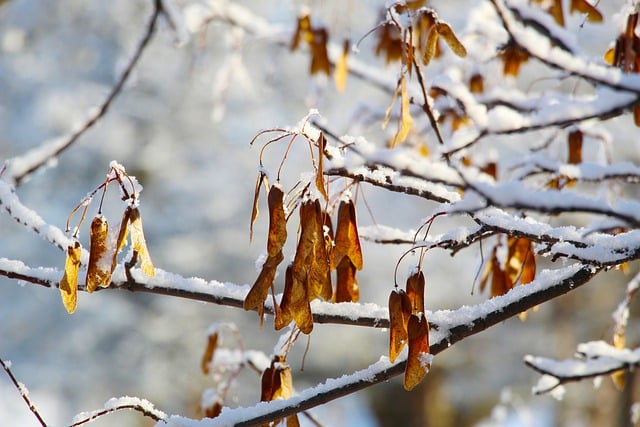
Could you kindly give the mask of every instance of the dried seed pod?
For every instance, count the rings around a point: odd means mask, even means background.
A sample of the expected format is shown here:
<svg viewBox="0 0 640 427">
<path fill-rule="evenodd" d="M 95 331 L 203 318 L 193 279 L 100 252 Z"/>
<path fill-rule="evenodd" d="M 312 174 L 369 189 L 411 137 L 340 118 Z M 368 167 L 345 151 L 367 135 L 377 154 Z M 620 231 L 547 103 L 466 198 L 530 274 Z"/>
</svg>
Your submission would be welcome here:
<svg viewBox="0 0 640 427">
<path fill-rule="evenodd" d="M 144 235 L 140 213 L 138 208 L 133 208 L 130 215 L 130 226 L 131 238 L 133 250 L 137 252 L 141 262 L 141 269 L 148 277 L 155 277 L 155 270 L 148 251 Z"/>
<path fill-rule="evenodd" d="M 75 310 L 77 306 L 77 290 L 78 272 L 80 267 L 81 247 L 79 242 L 75 241 L 73 245 L 68 247 L 63 278 L 61 280 L 59 286 L 63 303 L 69 314 L 72 314 Z"/>
<path fill-rule="evenodd" d="M 106 218 L 101 215 L 96 215 L 92 221 L 90 229 L 90 254 L 86 278 L 86 288 L 89 293 L 94 292 L 98 286 L 103 287 L 109 286 L 111 277 L 111 258 L 109 258 L 110 252 L 107 246 L 108 234 L 108 224 Z"/>
<path fill-rule="evenodd" d="M 429 328 L 427 320 L 423 312 L 417 315 L 413 314 L 409 317 L 407 328 L 409 352 L 405 369 L 404 388 L 409 391 L 419 384 L 429 371 L 431 363 L 431 356 L 429 353 Z"/>
</svg>

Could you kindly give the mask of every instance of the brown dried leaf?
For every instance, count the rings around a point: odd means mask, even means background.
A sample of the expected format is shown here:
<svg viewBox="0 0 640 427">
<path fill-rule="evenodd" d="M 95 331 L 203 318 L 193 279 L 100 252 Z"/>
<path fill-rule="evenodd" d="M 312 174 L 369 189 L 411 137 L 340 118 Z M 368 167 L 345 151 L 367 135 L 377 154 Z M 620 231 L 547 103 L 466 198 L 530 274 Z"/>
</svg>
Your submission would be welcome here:
<svg viewBox="0 0 640 427">
<path fill-rule="evenodd" d="M 295 51 L 299 47 L 299 43 L 303 40 L 309 42 L 310 37 L 309 34 L 311 27 L 310 15 L 306 14 L 305 15 L 298 17 L 296 30 L 290 46 L 290 51 Z"/>
<path fill-rule="evenodd" d="M 474 73 L 471 77 L 469 83 L 469 88 L 471 93 L 480 93 L 484 92 L 484 77 L 479 73 Z"/>
<path fill-rule="evenodd" d="M 571 0 L 570 12 L 572 13 L 576 11 L 582 13 L 587 14 L 587 20 L 591 22 L 603 22 L 603 17 L 596 7 L 591 4 L 585 0 Z"/>
<path fill-rule="evenodd" d="M 327 250 L 326 241 L 324 235 L 324 225 L 323 216 L 329 216 L 322 212 L 319 201 L 317 199 L 314 204 L 315 209 L 313 257 L 309 266 L 308 285 L 308 299 L 312 300 L 319 297 L 326 301 L 330 301 L 333 293 L 331 279 L 331 261 Z"/>
<path fill-rule="evenodd" d="M 313 319 L 310 307 L 308 294 L 309 284 L 309 275 L 304 261 L 300 261 L 304 255 L 301 255 L 305 249 L 299 243 L 294 262 L 287 269 L 285 280 L 285 286 L 283 296 L 280 305 L 281 313 L 281 317 L 275 319 L 275 329 L 278 330 L 285 326 L 292 320 L 294 320 L 299 329 L 305 334 L 309 334 L 313 327 Z M 312 248 L 308 250 L 312 252 Z"/>
<path fill-rule="evenodd" d="M 357 226 L 355 206 L 352 200 L 347 201 L 341 201 L 338 210 L 338 219 L 335 239 L 334 256 L 334 264 L 339 265 L 343 257 L 347 256 L 358 270 L 362 270 L 363 262 L 360 241 L 358 233 Z"/>
<path fill-rule="evenodd" d="M 498 262 L 492 262 L 491 265 L 492 269 L 491 292 L 491 297 L 501 296 L 507 293 L 514 285 L 510 282 L 508 274 L 501 269 Z"/>
<path fill-rule="evenodd" d="M 520 69 L 521 65 L 529 59 L 529 55 L 525 52 L 515 46 L 511 46 L 506 48 L 501 54 L 500 57 L 503 62 L 503 74 L 508 75 L 515 77 L 519 74 Z"/>
<path fill-rule="evenodd" d="M 342 53 L 340 57 L 337 61 L 335 65 L 334 76 L 334 81 L 338 92 L 343 92 L 346 86 L 346 82 L 348 74 L 348 53 L 350 48 L 350 44 L 349 40 L 345 40 L 343 44 L 343 49 Z"/>
<path fill-rule="evenodd" d="M 509 290 L 519 278 L 520 284 L 527 284 L 534 280 L 536 265 L 532 242 L 525 238 L 519 238 L 509 237 L 508 242 L 508 256 L 505 268 L 505 274 L 510 285 Z"/>
<path fill-rule="evenodd" d="M 277 303 L 275 307 L 274 329 L 279 330 L 285 327 L 293 320 L 293 316 L 290 310 L 286 307 L 286 311 L 283 310 L 282 306 L 285 300 L 285 299 L 290 300 L 292 296 L 291 294 L 293 291 L 293 287 L 292 264 L 286 267 L 285 278 L 285 285 L 282 299 L 279 305 Z M 287 304 L 291 304 L 288 301 Z"/>
<path fill-rule="evenodd" d="M 355 277 L 356 269 L 348 257 L 343 257 L 336 269 L 337 271 L 337 282 L 335 295 L 334 299 L 336 303 L 345 302 L 359 302 L 359 286 Z"/>
<path fill-rule="evenodd" d="M 408 391 L 412 390 L 417 384 L 419 384 L 429 371 L 430 367 L 429 342 L 429 326 L 426 318 L 423 313 L 418 315 L 412 314 L 409 318 L 407 328 L 409 352 L 405 369 L 404 384 L 404 388 Z"/>
<path fill-rule="evenodd" d="M 276 256 L 282 249 L 285 243 L 287 236 L 286 221 L 283 202 L 284 198 L 284 193 L 280 187 L 276 185 L 273 185 L 268 194 L 269 224 L 269 228 L 267 246 L 267 251 L 270 256 Z"/>
<path fill-rule="evenodd" d="M 253 232 L 253 226 L 258 217 L 259 213 L 259 209 L 258 204 L 259 199 L 260 189 L 264 180 L 265 180 L 266 176 L 265 174 L 261 172 L 258 177 L 255 188 L 253 202 L 252 207 L 252 211 L 250 223 L 250 241 L 252 240 Z"/>
<path fill-rule="evenodd" d="M 400 114 L 400 126 L 389 146 L 393 148 L 405 141 L 411 129 L 413 121 L 410 112 L 410 100 L 407 89 L 405 76 L 402 76 L 400 80 L 401 103 Z"/>
<path fill-rule="evenodd" d="M 406 293 L 411 303 L 411 314 L 425 313 L 424 299 L 425 285 L 425 279 L 422 271 L 417 271 L 408 278 L 406 284 Z"/>
<path fill-rule="evenodd" d="M 404 290 L 393 290 L 390 295 L 389 300 L 390 333 L 389 354 L 390 361 L 393 363 L 408 341 L 407 328 L 409 313 L 405 313 L 403 309 L 402 294 L 405 294 Z"/>
<path fill-rule="evenodd" d="M 245 298 L 243 306 L 246 311 L 250 310 L 257 309 L 260 319 L 260 325 L 262 326 L 264 318 L 264 302 L 267 296 L 268 292 L 274 281 L 277 267 L 284 258 L 281 250 L 274 256 L 269 256 L 262 266 L 261 272 Z"/>
<path fill-rule="evenodd" d="M 327 192 L 325 188 L 324 175 L 324 152 L 326 144 L 326 139 L 321 131 L 318 141 L 318 167 L 317 167 L 315 183 L 318 190 L 321 193 L 325 200 L 328 200 L 328 196 Z"/>
<path fill-rule="evenodd" d="M 140 213 L 138 208 L 133 208 L 130 215 L 130 231 L 133 250 L 137 252 L 141 262 L 140 268 L 148 277 L 155 277 L 155 270 L 148 251 L 144 235 L 143 227 Z"/>
<path fill-rule="evenodd" d="M 548 9 L 548 13 L 551 15 L 559 26 L 564 27 L 565 24 L 563 11 L 562 0 L 554 0 L 552 4 Z"/>
<path fill-rule="evenodd" d="M 105 258 L 110 254 L 107 246 L 108 230 L 108 224 L 106 218 L 101 215 L 96 215 L 92 221 L 90 229 L 90 252 L 89 263 L 87 268 L 86 283 L 86 288 L 89 293 L 94 292 L 98 286 L 103 287 L 109 287 L 111 276 L 111 264 Z"/>
<path fill-rule="evenodd" d="M 215 418 L 221 414 L 223 408 L 223 404 L 220 401 L 216 400 L 212 405 L 206 408 L 204 408 L 204 416 L 207 418 Z"/>
<path fill-rule="evenodd" d="M 582 156 L 583 134 L 581 130 L 575 129 L 568 134 L 568 164 L 578 164 L 582 162 Z"/>
<path fill-rule="evenodd" d="M 203 374 L 207 375 L 210 371 L 210 367 L 209 366 L 213 358 L 214 353 L 217 346 L 218 340 L 218 333 L 214 332 L 209 335 L 207 345 L 204 353 L 201 360 L 201 369 Z"/>
<path fill-rule="evenodd" d="M 69 314 L 72 314 L 75 310 L 77 306 L 77 290 L 78 272 L 80 267 L 81 247 L 79 242 L 75 241 L 73 245 L 67 248 L 67 254 L 65 264 L 64 274 L 60 282 L 59 287 L 63 303 Z"/>
<path fill-rule="evenodd" d="M 312 56 L 310 70 L 311 75 L 321 72 L 327 75 L 331 75 L 331 68 L 326 45 L 328 41 L 328 33 L 325 27 L 311 30 L 312 38 L 310 46 Z"/>
<path fill-rule="evenodd" d="M 379 37 L 375 52 L 377 56 L 384 52 L 385 54 L 387 64 L 393 61 L 401 60 L 402 58 L 404 44 L 400 30 L 393 24 L 388 22 L 381 26 L 378 32 Z"/>
<path fill-rule="evenodd" d="M 116 242 L 116 247 L 114 251 L 112 260 L 111 269 L 112 274 L 117 264 L 117 257 L 119 253 L 124 247 L 126 243 L 126 239 L 128 234 L 128 227 L 130 219 L 132 208 L 128 205 L 123 214 L 122 221 L 121 219 L 120 227 Z"/>
<path fill-rule="evenodd" d="M 446 22 L 440 22 L 435 25 L 435 28 L 439 35 L 447 44 L 456 55 L 460 57 L 466 57 L 467 53 L 466 49 L 456 36 L 453 30 Z"/>
<path fill-rule="evenodd" d="M 435 25 L 429 29 L 426 41 L 422 58 L 422 61 L 425 66 L 429 64 L 432 59 L 437 56 L 437 49 L 439 34 L 437 30 Z"/>
</svg>

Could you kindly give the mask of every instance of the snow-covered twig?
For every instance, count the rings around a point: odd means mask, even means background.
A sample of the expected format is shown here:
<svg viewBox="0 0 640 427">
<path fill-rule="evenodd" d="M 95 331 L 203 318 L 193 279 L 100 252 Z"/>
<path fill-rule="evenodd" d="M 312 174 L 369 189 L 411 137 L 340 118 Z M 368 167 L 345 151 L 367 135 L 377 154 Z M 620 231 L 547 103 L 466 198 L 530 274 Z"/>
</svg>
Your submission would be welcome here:
<svg viewBox="0 0 640 427">
<path fill-rule="evenodd" d="M 16 379 L 12 372 L 10 368 L 11 362 L 6 362 L 0 357 L 0 364 L 9 377 L 16 388 L 27 405 L 38 421 L 43 427 L 47 427 L 47 424 L 39 413 L 35 405 L 28 396 L 28 392 L 25 386 Z"/>
<path fill-rule="evenodd" d="M 631 369 L 640 365 L 640 348 L 633 350 L 616 348 L 603 341 L 597 341 L 579 344 L 577 350 L 577 359 L 558 360 L 530 355 L 525 356 L 524 361 L 527 366 L 544 375 L 542 381 L 534 389 L 534 394 L 544 394 L 566 383 L 580 381 L 605 375 L 618 371 Z"/>
<path fill-rule="evenodd" d="M 98 418 L 112 413 L 124 410 L 133 410 L 142 413 L 144 417 L 148 417 L 156 421 L 161 421 L 167 418 L 167 414 L 155 408 L 154 405 L 145 399 L 134 397 L 124 396 L 126 397 L 114 398 L 107 401 L 102 409 L 97 410 L 87 413 L 81 413 L 75 416 L 73 422 L 69 427 L 77 427 L 92 422 Z"/>
<path fill-rule="evenodd" d="M 104 117 L 115 99 L 122 89 L 152 38 L 160 15 L 163 11 L 162 1 L 158 0 L 153 0 L 153 9 L 139 41 L 132 55 L 106 97 L 99 106 L 92 111 L 89 117 L 79 128 L 68 135 L 43 144 L 29 151 L 22 155 L 9 160 L 10 170 L 8 177 L 17 186 L 30 175 L 51 161 L 72 145 L 87 131 L 97 123 L 100 119 Z"/>
<path fill-rule="evenodd" d="M 535 306 L 564 294 L 590 281 L 599 270 L 577 264 L 557 271 L 541 273 L 535 281 L 526 286 L 520 286 L 513 289 L 507 294 L 470 307 L 465 306 L 455 310 L 444 310 L 430 313 L 429 320 L 439 324 L 440 330 L 431 332 L 430 354 L 436 355 L 449 348 L 454 344 L 470 336 L 481 332 Z M 267 402 L 262 402 L 251 408 L 225 408 L 218 418 L 197 421 L 180 416 L 172 416 L 166 419 L 168 426 L 210 427 L 229 425 L 245 426 L 261 424 L 317 406 L 388 380 L 405 372 L 406 352 L 396 363 L 391 364 L 385 355 L 377 362 L 365 369 L 339 378 L 329 379 L 317 386 L 301 391 L 292 398 Z"/>
</svg>

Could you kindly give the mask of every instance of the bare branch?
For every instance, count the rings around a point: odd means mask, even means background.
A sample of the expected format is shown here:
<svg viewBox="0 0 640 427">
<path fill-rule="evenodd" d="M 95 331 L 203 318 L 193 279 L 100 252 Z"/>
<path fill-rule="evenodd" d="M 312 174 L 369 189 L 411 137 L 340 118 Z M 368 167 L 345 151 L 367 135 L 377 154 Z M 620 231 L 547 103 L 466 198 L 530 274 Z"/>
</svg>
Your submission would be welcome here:
<svg viewBox="0 0 640 427">
<path fill-rule="evenodd" d="M 1 357 L 0 359 L 0 363 L 7 374 L 23 399 L 40 424 L 42 427 L 47 427 L 47 424 L 39 413 L 35 405 L 29 397 L 24 385 L 17 381 L 10 368 L 10 364 L 5 362 Z"/>
<path fill-rule="evenodd" d="M 43 145 L 17 158 L 11 160 L 11 172 L 10 176 L 17 187 L 22 181 L 43 166 L 59 155 L 73 144 L 87 131 L 105 116 L 116 97 L 120 93 L 146 48 L 151 40 L 157 24 L 159 16 L 162 12 L 161 0 L 153 0 L 153 9 L 146 25 L 143 30 L 141 38 L 128 62 L 103 102 L 93 111 L 88 120 L 80 127 L 65 138 Z"/>
</svg>

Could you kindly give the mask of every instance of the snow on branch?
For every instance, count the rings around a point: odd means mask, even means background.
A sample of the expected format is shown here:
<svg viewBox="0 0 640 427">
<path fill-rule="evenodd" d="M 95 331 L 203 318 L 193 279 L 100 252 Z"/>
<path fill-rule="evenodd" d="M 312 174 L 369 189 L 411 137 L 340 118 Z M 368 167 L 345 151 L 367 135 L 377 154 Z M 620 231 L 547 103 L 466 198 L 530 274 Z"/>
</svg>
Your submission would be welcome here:
<svg viewBox="0 0 640 427">
<path fill-rule="evenodd" d="M 68 135 L 45 142 L 39 146 L 23 154 L 8 161 L 10 166 L 8 177 L 16 186 L 20 184 L 33 173 L 42 167 L 52 162 L 64 151 L 71 146 L 87 131 L 105 116 L 113 102 L 121 91 L 151 40 L 157 25 L 158 19 L 163 12 L 163 2 L 159 0 L 154 0 L 153 9 L 143 30 L 140 40 L 136 46 L 133 53 L 123 69 L 120 75 L 105 98 L 96 108 L 91 110 L 87 119 L 75 130 Z"/>
<path fill-rule="evenodd" d="M 529 54 L 547 65 L 596 84 L 602 85 L 617 90 L 631 92 L 637 95 L 640 94 L 640 77 L 636 74 L 626 74 L 619 68 L 601 65 L 553 46 L 552 41 L 532 28 L 525 26 L 515 18 L 513 13 L 510 9 L 509 2 L 502 0 L 491 0 L 506 30 L 515 43 Z"/>
<path fill-rule="evenodd" d="M 525 286 L 516 287 L 506 294 L 489 300 L 474 306 L 464 306 L 456 310 L 440 310 L 429 314 L 430 321 L 440 325 L 437 331 L 431 330 L 431 339 L 430 354 L 436 355 L 462 340 L 487 329 L 519 313 L 570 291 L 588 282 L 599 270 L 578 264 L 554 271 L 544 271 L 539 274 L 535 281 Z M 402 374 L 405 369 L 407 352 L 405 351 L 393 365 L 386 356 L 382 356 L 379 361 L 362 370 L 337 378 L 327 380 L 321 384 L 302 391 L 289 399 L 258 403 L 255 407 L 241 408 L 224 408 L 221 414 L 214 419 L 194 420 L 174 414 L 156 426 L 207 427 L 230 425 L 244 426 L 260 424 L 318 406 L 340 397 L 353 393 Z"/>
<path fill-rule="evenodd" d="M 47 241 L 53 244 L 61 250 L 65 250 L 71 244 L 72 240 L 59 228 L 46 222 L 39 214 L 22 204 L 13 187 L 5 181 L 0 179 L 0 205 L 8 215 L 26 228 L 33 231 L 38 234 Z M 88 254 L 85 253 L 86 258 L 85 263 L 88 258 Z"/>
<path fill-rule="evenodd" d="M 534 394 L 543 394 L 551 391 L 569 382 L 574 382 L 609 374 L 619 371 L 632 369 L 640 364 L 640 348 L 633 349 L 617 348 L 603 341 L 595 341 L 579 344 L 577 348 L 576 359 L 558 360 L 542 357 L 529 355 L 525 356 L 524 361 L 526 365 L 543 375 L 539 383 L 533 389 Z"/>
</svg>

